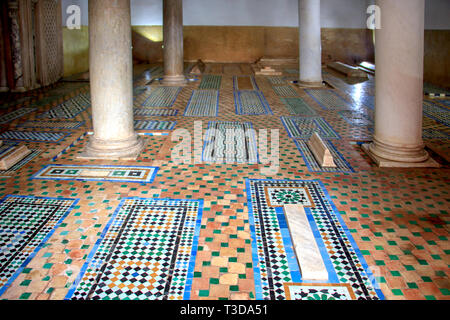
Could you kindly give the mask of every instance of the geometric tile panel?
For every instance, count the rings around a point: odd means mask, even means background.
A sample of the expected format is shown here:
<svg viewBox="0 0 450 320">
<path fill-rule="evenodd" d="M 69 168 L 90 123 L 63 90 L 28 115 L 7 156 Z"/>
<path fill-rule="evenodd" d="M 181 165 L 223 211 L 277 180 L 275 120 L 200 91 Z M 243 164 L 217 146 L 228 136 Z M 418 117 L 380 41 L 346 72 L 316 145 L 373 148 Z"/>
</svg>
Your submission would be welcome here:
<svg viewBox="0 0 450 320">
<path fill-rule="evenodd" d="M 286 85 L 284 86 L 274 86 L 272 87 L 276 94 L 281 97 L 297 97 L 299 96 L 296 90 L 291 87 L 292 86 Z"/>
<path fill-rule="evenodd" d="M 134 115 L 137 116 L 148 117 L 155 116 L 159 116 L 163 117 L 168 116 L 176 116 L 178 112 L 178 110 L 167 109 L 163 109 L 139 108 L 135 108 L 134 111 Z"/>
<path fill-rule="evenodd" d="M 203 75 L 201 82 L 199 86 L 199 89 L 210 89 L 219 90 L 221 86 L 221 84 L 222 76 L 218 75 Z"/>
<path fill-rule="evenodd" d="M 103 232 L 101 237 L 91 252 L 78 277 L 66 296 L 66 300 L 183 300 L 188 300 L 190 296 L 200 229 L 203 204 L 202 200 L 181 200 L 159 199 L 125 198 L 121 202 Z"/>
<path fill-rule="evenodd" d="M 0 201 L 0 296 L 4 293 L 14 280 L 21 272 L 47 241 L 55 230 L 69 213 L 78 200 L 74 199 L 50 198 L 42 198 L 30 196 L 22 196 L 8 195 Z"/>
<path fill-rule="evenodd" d="M 316 283 L 312 284 L 296 284 L 285 284 L 285 288 L 287 300 L 355 300 L 356 298 L 353 292 L 352 287 L 348 284 L 320 284 Z"/>
<path fill-rule="evenodd" d="M 31 153 L 26 156 L 26 157 L 22 159 L 7 170 L 0 170 L 0 177 L 10 176 L 13 172 L 14 173 L 20 169 L 36 157 L 43 151 L 39 150 L 36 150 L 30 149 Z"/>
<path fill-rule="evenodd" d="M 4 154 L 10 151 L 13 147 L 17 146 L 18 142 L 10 141 L 3 141 L 3 142 L 0 146 L 0 157 Z"/>
<path fill-rule="evenodd" d="M 142 107 L 171 107 L 174 103 L 178 95 L 182 89 L 181 87 L 151 87 L 150 96 L 143 102 Z"/>
<path fill-rule="evenodd" d="M 143 120 L 134 120 L 134 128 L 137 130 L 173 130 L 176 124 L 176 122 L 171 121 Z"/>
<path fill-rule="evenodd" d="M 299 97 L 297 98 L 293 97 L 295 98 L 280 98 L 280 100 L 284 103 L 290 114 L 294 115 L 307 116 L 317 116 L 317 115 L 316 111 L 309 106 L 303 99 Z"/>
<path fill-rule="evenodd" d="M 348 123 L 351 125 L 358 126 L 372 126 L 374 125 L 373 121 L 368 115 L 361 113 L 360 113 L 353 111 L 348 110 L 344 110 L 338 112 L 341 117 Z"/>
<path fill-rule="evenodd" d="M 152 183 L 158 170 L 158 167 L 128 166 L 122 166 L 100 165 L 96 166 L 84 165 L 69 165 L 51 164 L 46 166 L 31 177 L 31 179 L 54 180 L 67 180 L 90 181 L 128 182 L 145 183 Z"/>
<path fill-rule="evenodd" d="M 438 105 L 430 101 L 424 101 L 423 104 L 423 111 L 426 116 L 433 119 L 442 124 L 446 126 L 450 127 L 450 110 L 444 107 Z"/>
<path fill-rule="evenodd" d="M 42 119 L 46 118 L 55 119 L 53 118 L 62 119 L 71 119 L 75 117 L 79 114 L 87 109 L 91 105 L 90 94 L 84 93 L 66 101 L 50 110 L 39 115 L 37 118 Z"/>
<path fill-rule="evenodd" d="M 428 139 L 432 139 L 449 140 L 450 138 L 450 134 L 447 133 L 443 131 L 431 128 L 424 128 L 422 132 L 422 134 L 423 138 Z"/>
<path fill-rule="evenodd" d="M 257 147 L 257 143 L 255 133 L 250 122 L 211 121 L 210 121 L 205 135 L 203 151 L 202 155 L 203 161 L 213 163 L 239 163 L 256 164 L 258 160 Z"/>
<path fill-rule="evenodd" d="M 309 94 L 324 110 L 335 110 L 350 109 L 351 105 L 341 97 L 333 90 L 315 89 L 308 89 L 304 91 Z"/>
<path fill-rule="evenodd" d="M 35 111 L 38 110 L 35 108 L 20 108 L 16 110 L 4 115 L 0 116 L 0 124 L 5 124 L 11 121 L 19 118 L 25 115 Z"/>
<path fill-rule="evenodd" d="M 286 129 L 290 137 L 296 139 L 309 139 L 316 131 L 322 139 L 340 139 L 339 135 L 323 118 L 319 117 L 281 117 L 282 122 Z"/>
<path fill-rule="evenodd" d="M 322 140 L 327 147 L 333 157 L 333 160 L 337 167 L 323 167 L 317 162 L 316 158 L 311 151 L 306 141 L 305 140 L 295 139 L 295 142 L 299 150 L 306 165 L 311 172 L 354 172 L 354 171 L 348 162 L 344 158 L 343 156 L 329 140 Z"/>
<path fill-rule="evenodd" d="M 273 114 L 268 103 L 265 98 L 262 92 L 258 91 L 245 90 L 243 91 L 235 91 L 234 93 L 236 112 L 236 114 L 241 115 L 254 115 Z"/>
<path fill-rule="evenodd" d="M 267 79 L 271 85 L 284 85 L 285 83 L 285 81 L 283 77 L 277 76 L 268 76 Z"/>
<path fill-rule="evenodd" d="M 383 299 L 383 295 L 376 282 L 363 257 L 321 181 L 317 180 L 262 180 L 246 179 L 246 186 L 251 230 L 256 300 L 284 300 L 292 296 L 292 292 L 287 293 L 285 284 L 300 283 L 305 283 L 302 278 L 283 208 L 269 205 L 274 200 L 268 198 L 267 193 L 272 194 L 278 189 L 289 202 L 305 205 L 305 210 L 326 267 L 329 275 L 327 284 L 349 284 L 356 299 L 372 300 Z M 288 190 L 293 190 L 292 198 L 287 198 Z M 303 190 L 303 196 L 299 197 L 296 189 Z M 337 292 L 327 291 L 332 295 Z M 315 293 L 309 290 L 309 294 Z"/>
<path fill-rule="evenodd" d="M 79 121 L 27 121 L 25 122 L 17 125 L 17 128 L 38 128 L 59 129 L 77 129 L 81 127 L 84 123 L 85 122 Z"/>
<path fill-rule="evenodd" d="M 185 111 L 184 116 L 208 117 L 214 117 L 218 115 L 219 101 L 219 90 L 193 90 L 193 92 Z"/>
<path fill-rule="evenodd" d="M 448 107 L 450 107 L 450 99 L 440 99 L 435 102 L 437 102 Z"/>
<path fill-rule="evenodd" d="M 42 142 L 57 143 L 73 133 L 67 132 L 48 132 L 26 131 L 6 131 L 0 134 L 0 140 L 12 140 L 19 141 Z"/>
</svg>

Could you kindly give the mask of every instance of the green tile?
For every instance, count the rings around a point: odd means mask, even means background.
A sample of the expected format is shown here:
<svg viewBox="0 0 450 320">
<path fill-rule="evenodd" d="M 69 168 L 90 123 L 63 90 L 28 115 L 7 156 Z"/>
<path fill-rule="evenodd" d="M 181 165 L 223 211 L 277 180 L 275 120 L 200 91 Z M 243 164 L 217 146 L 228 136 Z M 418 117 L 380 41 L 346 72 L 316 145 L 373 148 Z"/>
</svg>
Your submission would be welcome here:
<svg viewBox="0 0 450 320">
<path fill-rule="evenodd" d="M 199 297 L 208 297 L 209 295 L 209 290 L 199 290 Z"/>
<path fill-rule="evenodd" d="M 408 288 L 413 289 L 418 289 L 418 287 L 416 283 L 407 283 L 408 287 Z"/>
<path fill-rule="evenodd" d="M 30 297 L 32 293 L 24 293 L 18 298 L 21 300 L 26 300 L 30 298 L 28 297 Z"/>
<path fill-rule="evenodd" d="M 440 289 L 439 289 L 443 295 L 449 296 L 450 294 L 450 290 L 446 288 L 442 288 Z"/>
<path fill-rule="evenodd" d="M 20 286 L 29 286 L 29 285 L 31 282 L 31 280 L 24 280 L 21 284 L 20 282 Z"/>
<path fill-rule="evenodd" d="M 397 296 L 403 296 L 403 292 L 399 289 L 393 289 L 391 290 L 394 295 Z"/>
</svg>

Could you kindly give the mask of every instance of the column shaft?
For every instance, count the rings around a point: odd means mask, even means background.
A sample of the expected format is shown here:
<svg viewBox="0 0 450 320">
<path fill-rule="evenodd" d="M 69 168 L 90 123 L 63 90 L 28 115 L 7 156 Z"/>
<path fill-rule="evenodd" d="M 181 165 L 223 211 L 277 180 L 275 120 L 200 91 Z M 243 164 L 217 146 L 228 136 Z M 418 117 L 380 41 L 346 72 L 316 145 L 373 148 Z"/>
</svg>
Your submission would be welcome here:
<svg viewBox="0 0 450 320">
<path fill-rule="evenodd" d="M 143 148 L 142 142 L 134 131 L 133 104 L 132 68 L 130 0 L 96 0 L 89 3 L 90 74 L 92 113 L 94 134 L 91 138 L 83 157 L 94 158 L 122 158 L 135 157 Z"/>
<path fill-rule="evenodd" d="M 163 84 L 172 84 L 177 85 L 185 83 L 186 79 L 184 75 L 184 60 L 183 37 L 183 15 L 182 0 L 163 0 L 163 27 L 164 49 L 164 75 Z"/>
<path fill-rule="evenodd" d="M 320 0 L 299 0 L 299 68 L 300 80 L 299 85 L 308 86 L 322 86 L 322 67 L 321 44 L 321 30 L 320 7 Z"/>
<path fill-rule="evenodd" d="M 376 30 L 376 98 L 374 142 L 364 148 L 380 166 L 408 166 L 426 161 L 430 157 L 424 149 L 422 137 L 423 101 L 423 70 L 424 48 L 424 0 L 378 0 L 377 4 L 381 10 L 381 29 Z"/>
</svg>

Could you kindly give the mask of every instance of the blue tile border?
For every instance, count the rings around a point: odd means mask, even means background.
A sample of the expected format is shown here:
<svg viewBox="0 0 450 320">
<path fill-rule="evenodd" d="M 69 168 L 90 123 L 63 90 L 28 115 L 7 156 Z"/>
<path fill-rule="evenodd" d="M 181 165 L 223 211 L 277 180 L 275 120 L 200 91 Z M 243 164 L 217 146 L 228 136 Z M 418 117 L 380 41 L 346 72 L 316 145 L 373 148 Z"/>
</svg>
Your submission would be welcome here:
<svg viewBox="0 0 450 320">
<path fill-rule="evenodd" d="M 235 91 L 233 92 L 235 104 L 235 111 L 237 115 L 273 115 L 273 113 L 264 95 L 261 91 L 247 90 L 242 90 L 240 91 Z M 242 110 L 243 108 L 241 100 L 241 95 L 242 91 L 249 92 L 255 92 L 262 105 L 265 111 L 265 113 L 244 113 Z"/>
<path fill-rule="evenodd" d="M 0 137 L 0 139 L 8 141 L 20 141 L 34 143 L 59 143 L 67 138 L 73 134 L 73 132 L 69 132 L 63 131 L 58 132 L 38 131 L 27 131 L 10 130 L 5 132 L 11 132 L 32 133 L 39 133 L 54 134 L 61 135 L 61 137 L 57 140 L 34 140 L 30 139 L 10 138 L 6 137 L 4 138 Z M 4 131 L 2 134 L 5 133 Z"/>
<path fill-rule="evenodd" d="M 347 105 L 350 110 L 352 106 L 352 103 L 345 99 L 332 89 L 321 89 L 319 90 L 323 90 L 333 94 Z M 323 110 L 329 111 L 330 109 L 322 104 L 322 103 L 318 101 L 316 97 L 315 97 L 310 93 L 308 89 L 305 90 L 305 91 L 314 101 L 320 105 Z"/>
<path fill-rule="evenodd" d="M 197 90 L 193 90 L 183 114 L 184 117 L 218 117 L 219 115 L 219 104 L 220 90 L 212 89 L 199 89 Z M 217 91 L 216 108 L 216 113 L 214 116 L 204 115 L 186 115 L 187 112 L 190 106 L 190 104 L 195 92 L 202 91 L 207 91 L 205 90 Z"/>
<path fill-rule="evenodd" d="M 76 290 L 84 275 L 99 247 L 117 216 L 117 215 L 127 200 L 140 200 L 168 201 L 176 203 L 181 202 L 199 202 L 196 223 L 192 245 L 191 257 L 188 266 L 186 283 L 185 284 L 185 290 L 183 300 L 189 300 L 190 298 L 196 258 L 198 251 L 198 244 L 201 226 L 204 202 L 202 199 L 197 200 L 193 199 L 180 199 L 158 198 L 127 197 L 126 197 L 121 199 L 121 201 L 117 207 L 101 233 L 89 254 L 78 275 L 65 297 L 64 300 L 69 300 Z"/>
<path fill-rule="evenodd" d="M 0 288 L 0 296 L 2 295 L 22 272 L 28 264 L 37 254 L 39 252 L 54 233 L 60 226 L 64 220 L 74 208 L 80 200 L 79 198 L 62 198 L 44 197 L 30 196 L 12 195 L 8 195 L 1 199 L 0 200 L 0 204 L 4 202 L 8 198 L 26 198 L 39 199 L 52 200 L 73 201 L 72 205 L 71 205 L 56 223 L 53 229 L 46 235 L 42 241 L 33 251 L 29 256 L 16 271 L 14 274 L 3 287 Z"/>
<path fill-rule="evenodd" d="M 314 170 L 311 166 L 311 164 L 306 156 L 300 147 L 299 143 L 298 145 L 298 140 L 304 140 L 302 139 L 293 139 L 295 144 L 297 148 L 300 152 L 303 159 L 307 167 L 310 172 L 323 172 L 328 173 L 332 172 L 353 173 L 356 171 L 353 168 L 344 157 L 337 149 L 334 145 L 330 140 L 326 140 L 329 144 L 338 155 L 343 162 L 348 166 L 349 170 L 342 170 L 338 168 L 332 168 L 337 170 L 332 171 L 331 169 L 330 171 L 324 170 Z M 320 166 L 319 163 L 318 166 Z"/>
<path fill-rule="evenodd" d="M 257 248 L 257 239 L 255 229 L 255 218 L 252 203 L 251 187 L 250 184 L 252 181 L 261 182 L 271 182 L 275 181 L 280 182 L 315 182 L 319 184 L 326 199 L 330 205 L 333 211 L 330 213 L 335 215 L 357 256 L 362 267 L 371 281 L 370 281 L 379 299 L 383 300 L 384 296 L 377 282 L 350 232 L 337 208 L 333 202 L 323 182 L 319 179 L 307 180 L 292 180 L 286 179 L 282 180 L 266 179 L 246 179 L 247 204 L 249 213 L 249 219 L 252 242 L 252 257 L 254 273 L 256 300 L 263 300 L 261 284 L 261 273 L 259 265 L 259 260 Z M 329 275 L 329 283 L 339 283 L 338 278 L 320 234 L 311 212 L 310 208 L 305 208 L 306 214 L 321 254 Z M 303 283 L 296 258 L 295 253 L 289 231 L 283 230 L 282 234 L 289 266 L 294 268 L 291 272 L 291 276 L 294 282 Z M 286 220 L 283 208 L 276 208 L 277 217 L 280 225 L 280 229 L 287 228 Z M 316 283 L 313 281 L 307 281 L 307 283 Z M 324 281 L 316 281 L 322 283 Z"/>
<path fill-rule="evenodd" d="M 144 184 L 148 184 L 153 182 L 157 174 L 159 167 L 147 166 L 131 166 L 109 165 L 78 165 L 56 164 L 47 164 L 40 170 L 29 178 L 29 180 L 49 180 L 72 181 L 92 181 L 113 182 L 136 183 Z M 120 179 L 96 178 L 69 178 L 47 177 L 36 177 L 41 173 L 49 167 L 74 167 L 79 168 L 88 167 L 111 168 L 125 168 L 148 169 L 154 169 L 153 173 L 149 180 L 145 181 L 128 180 Z"/>
<path fill-rule="evenodd" d="M 249 163 L 252 164 L 256 164 L 260 163 L 260 159 L 258 150 L 257 145 L 257 138 L 255 135 L 255 131 L 252 122 L 248 122 L 230 121 L 223 121 L 217 120 L 219 121 L 210 121 L 208 122 L 208 126 L 206 131 L 208 132 L 208 129 L 210 129 L 212 123 L 217 122 L 236 122 L 240 124 L 247 123 L 250 127 L 250 129 L 253 129 L 252 133 L 253 133 L 254 144 L 256 153 L 256 163 Z M 206 146 L 206 144 L 211 142 L 210 141 L 206 139 L 210 136 L 205 134 L 204 137 L 203 141 L 202 154 L 202 162 L 209 164 L 215 162 L 208 162 L 204 160 L 204 153 Z M 241 164 L 243 163 L 239 163 L 237 164 Z"/>
</svg>

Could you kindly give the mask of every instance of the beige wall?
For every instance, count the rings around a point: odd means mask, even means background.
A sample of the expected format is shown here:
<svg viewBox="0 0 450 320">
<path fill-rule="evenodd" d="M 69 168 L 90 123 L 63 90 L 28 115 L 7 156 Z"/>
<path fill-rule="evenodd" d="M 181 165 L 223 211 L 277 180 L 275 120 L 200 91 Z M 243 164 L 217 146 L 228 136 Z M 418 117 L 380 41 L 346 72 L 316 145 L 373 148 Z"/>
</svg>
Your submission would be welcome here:
<svg viewBox="0 0 450 320">
<path fill-rule="evenodd" d="M 89 68 L 89 41 L 88 26 L 82 26 L 80 30 L 75 29 L 71 30 L 65 27 L 63 29 L 63 41 L 64 63 L 64 77 L 83 72 L 87 71 Z"/>
<path fill-rule="evenodd" d="M 450 88 L 450 30 L 425 30 L 425 50 L 424 77 L 425 81 Z"/>
<path fill-rule="evenodd" d="M 262 57 L 298 58 L 298 28 L 292 27 L 267 27 L 245 26 L 184 26 L 184 53 L 185 60 L 194 60 L 201 59 L 207 62 L 253 62 Z M 364 29 L 335 29 L 323 28 L 322 33 L 324 62 L 332 60 L 339 60 L 352 63 L 368 60 L 373 61 L 372 32 Z M 160 26 L 139 26 L 132 29 L 144 37 L 136 36 L 134 48 L 136 57 L 140 58 L 145 55 L 141 50 L 154 47 L 152 41 L 162 41 L 162 32 Z M 162 57 L 154 57 L 160 61 Z"/>
<path fill-rule="evenodd" d="M 201 59 L 206 62 L 253 62 L 262 57 L 283 58 L 298 58 L 298 28 L 292 27 L 223 26 L 184 26 L 184 42 L 185 60 L 194 61 Z M 322 46 L 323 62 L 340 61 L 351 64 L 355 64 L 364 61 L 374 62 L 374 53 L 372 31 L 364 29 L 322 28 Z M 426 30 L 425 35 L 425 81 L 450 87 L 450 30 Z M 80 30 L 69 30 L 64 27 L 64 66 L 65 76 L 88 71 L 88 32 L 86 26 Z M 162 61 L 162 26 L 133 26 L 133 56 L 136 61 L 143 62 L 151 62 Z"/>
</svg>

